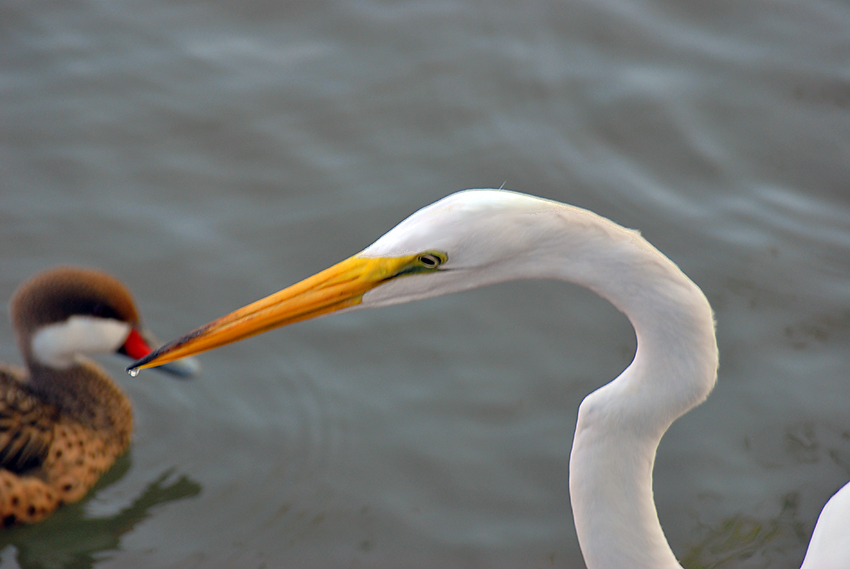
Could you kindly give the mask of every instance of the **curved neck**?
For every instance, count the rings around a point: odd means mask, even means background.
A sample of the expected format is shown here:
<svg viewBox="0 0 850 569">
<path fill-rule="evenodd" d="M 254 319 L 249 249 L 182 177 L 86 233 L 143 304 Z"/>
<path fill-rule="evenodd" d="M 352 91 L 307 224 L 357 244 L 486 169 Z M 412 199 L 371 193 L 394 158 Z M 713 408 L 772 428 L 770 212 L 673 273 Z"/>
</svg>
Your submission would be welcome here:
<svg viewBox="0 0 850 569">
<path fill-rule="evenodd" d="M 717 351 L 712 311 L 703 293 L 675 265 L 633 231 L 606 229 L 607 238 L 594 242 L 592 257 L 572 256 L 561 277 L 589 287 L 623 311 L 634 327 L 639 345 L 633 362 L 619 377 L 587 396 L 580 406 L 570 462 L 570 492 L 576 531 L 588 569 L 681 569 L 662 531 L 653 498 L 652 473 L 658 442 L 673 421 L 706 399 L 716 380 Z"/>
</svg>

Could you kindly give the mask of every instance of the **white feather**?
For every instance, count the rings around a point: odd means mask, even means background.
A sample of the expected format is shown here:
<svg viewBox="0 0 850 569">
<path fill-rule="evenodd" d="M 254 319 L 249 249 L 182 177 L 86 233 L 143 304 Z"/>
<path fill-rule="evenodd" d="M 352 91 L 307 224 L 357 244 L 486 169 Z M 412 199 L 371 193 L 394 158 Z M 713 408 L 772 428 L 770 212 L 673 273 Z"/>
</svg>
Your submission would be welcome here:
<svg viewBox="0 0 850 569">
<path fill-rule="evenodd" d="M 76 355 L 83 354 L 112 353 L 119 349 L 126 340 L 131 330 L 131 325 L 121 321 L 89 316 L 75 315 L 64 321 L 43 326 L 32 337 L 31 344 L 33 357 L 41 364 L 56 369 L 66 369 L 74 364 Z"/>
</svg>

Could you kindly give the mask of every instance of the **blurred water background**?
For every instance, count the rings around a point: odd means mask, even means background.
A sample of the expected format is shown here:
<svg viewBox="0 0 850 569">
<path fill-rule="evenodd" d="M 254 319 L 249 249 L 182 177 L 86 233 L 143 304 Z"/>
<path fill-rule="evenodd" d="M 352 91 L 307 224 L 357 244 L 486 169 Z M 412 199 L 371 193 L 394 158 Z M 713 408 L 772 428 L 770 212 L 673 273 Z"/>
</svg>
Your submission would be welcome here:
<svg viewBox="0 0 850 569">
<path fill-rule="evenodd" d="M 654 477 L 660 518 L 675 552 L 693 567 L 798 567 L 819 509 L 850 476 L 850 115 L 850 4 L 836 0 L 368 1 L 248 2 L 38 1 L 9 0 L 0 5 L 0 294 L 6 300 L 21 281 L 53 264 L 74 263 L 106 269 L 130 284 L 148 325 L 167 340 L 360 251 L 409 213 L 451 192 L 470 187 L 507 187 L 586 207 L 641 232 L 704 288 L 717 313 L 721 365 L 718 386 L 706 404 L 676 423 L 661 444 Z M 623 315 L 584 289 L 553 282 L 520 282 L 414 304 L 305 322 L 204 355 L 202 377 L 183 383 L 151 371 L 130 379 L 118 358 L 103 360 L 134 400 L 137 427 L 131 451 L 84 503 L 64 508 L 49 522 L 0 534 L 1 567 L 459 568 L 582 567 L 567 490 L 568 459 L 578 402 L 630 363 L 635 335 Z M 10 327 L 0 325 L 0 360 L 20 363 Z"/>
</svg>

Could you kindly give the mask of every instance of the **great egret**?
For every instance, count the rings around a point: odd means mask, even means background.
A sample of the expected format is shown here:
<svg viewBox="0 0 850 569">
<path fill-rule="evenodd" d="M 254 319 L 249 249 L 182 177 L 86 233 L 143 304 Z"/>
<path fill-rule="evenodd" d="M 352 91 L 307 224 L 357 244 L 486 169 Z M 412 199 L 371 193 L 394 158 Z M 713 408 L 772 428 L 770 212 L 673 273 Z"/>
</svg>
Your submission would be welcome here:
<svg viewBox="0 0 850 569">
<path fill-rule="evenodd" d="M 21 285 L 10 302 L 10 312 L 18 344 L 27 369 L 0 363 L 0 522 L 4 526 L 40 521 L 62 504 L 79 500 L 97 480 L 128 447 L 132 430 L 131 402 L 104 370 L 84 355 L 119 352 L 135 360 L 151 352 L 152 337 L 141 328 L 138 314 L 130 293 L 117 279 L 101 272 L 83 268 L 61 267 L 39 274 Z M 182 376 L 194 373 L 196 364 L 182 361 L 167 365 L 167 370 Z"/>
<path fill-rule="evenodd" d="M 652 471 L 659 440 L 674 420 L 705 400 L 715 384 L 718 356 L 712 309 L 702 291 L 672 262 L 639 235 L 589 211 L 548 200 L 503 190 L 469 190 L 451 195 L 413 214 L 362 252 L 310 278 L 201 327 L 134 364 L 133 372 L 223 345 L 284 325 L 336 311 L 375 307 L 407 302 L 514 279 L 562 279 L 590 288 L 626 314 L 635 329 L 638 347 L 633 362 L 614 380 L 587 396 L 580 406 L 570 462 L 570 493 L 578 539 L 589 569 L 680 569 L 659 522 L 652 494 Z M 828 505 L 819 521 L 804 568 L 850 568 L 850 491 L 847 486 Z"/>
</svg>

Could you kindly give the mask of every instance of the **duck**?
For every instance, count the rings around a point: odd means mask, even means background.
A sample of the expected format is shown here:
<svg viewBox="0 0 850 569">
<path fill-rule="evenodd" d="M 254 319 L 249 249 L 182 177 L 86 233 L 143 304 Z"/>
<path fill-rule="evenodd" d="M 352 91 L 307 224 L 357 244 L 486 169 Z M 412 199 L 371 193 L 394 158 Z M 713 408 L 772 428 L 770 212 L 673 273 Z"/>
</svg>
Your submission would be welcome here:
<svg viewBox="0 0 850 569">
<path fill-rule="evenodd" d="M 21 284 L 11 298 L 8 311 L 24 366 L 0 363 L 0 523 L 4 527 L 40 522 L 62 505 L 80 500 L 98 480 L 129 447 L 133 428 L 132 405 L 126 394 L 104 369 L 88 356 L 105 353 L 118 353 L 133 359 L 148 355 L 159 343 L 142 325 L 136 305 L 127 287 L 118 279 L 101 271 L 82 267 L 60 266 L 40 273 Z M 198 373 L 199 367 L 191 357 L 163 370 L 176 376 L 189 377 Z"/>
</svg>

